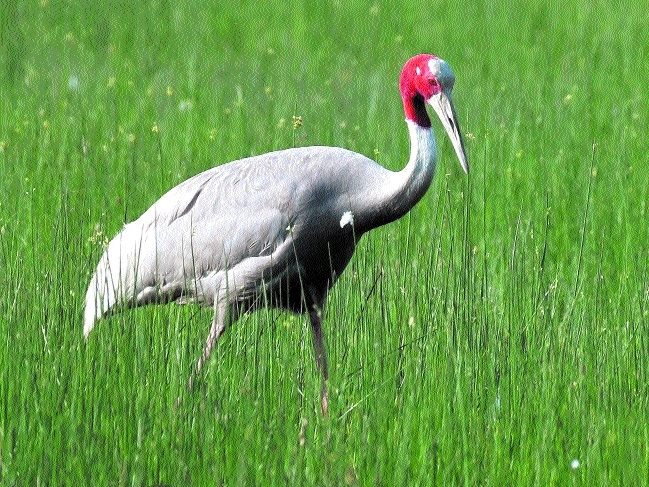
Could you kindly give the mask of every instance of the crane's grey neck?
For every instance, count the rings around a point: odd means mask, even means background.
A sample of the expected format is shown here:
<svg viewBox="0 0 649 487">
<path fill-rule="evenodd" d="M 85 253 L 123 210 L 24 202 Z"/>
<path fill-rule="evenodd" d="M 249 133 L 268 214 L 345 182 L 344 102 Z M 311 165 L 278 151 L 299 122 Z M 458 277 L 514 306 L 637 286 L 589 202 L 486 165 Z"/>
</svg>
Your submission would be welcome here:
<svg viewBox="0 0 649 487">
<path fill-rule="evenodd" d="M 404 215 L 424 196 L 430 185 L 435 172 L 437 156 L 436 145 L 432 127 L 422 127 L 413 121 L 406 119 L 410 137 L 410 158 L 405 168 L 397 172 L 390 173 L 380 190 L 376 191 L 376 197 L 378 201 L 374 201 L 370 228 L 376 227 L 393 221 Z"/>
<path fill-rule="evenodd" d="M 424 194 L 429 186 L 435 171 L 437 155 L 436 144 L 432 127 L 423 127 L 410 120 L 406 120 L 411 145 L 409 161 L 407 165 L 399 174 L 408 177 L 407 182 L 412 183 L 419 181 L 419 177 L 423 178 L 422 182 L 427 181 L 423 190 Z M 415 182 L 411 179 L 415 176 Z"/>
</svg>

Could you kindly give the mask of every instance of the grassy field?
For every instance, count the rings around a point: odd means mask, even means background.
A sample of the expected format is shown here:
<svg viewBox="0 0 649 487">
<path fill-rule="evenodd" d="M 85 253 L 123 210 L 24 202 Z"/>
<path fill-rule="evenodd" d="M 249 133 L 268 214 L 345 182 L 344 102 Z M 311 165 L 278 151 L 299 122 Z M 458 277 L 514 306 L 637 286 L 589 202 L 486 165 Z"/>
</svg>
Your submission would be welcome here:
<svg viewBox="0 0 649 487">
<path fill-rule="evenodd" d="M 1 0 L 0 39 L 0 485 L 649 485 L 649 98 L 649 10 L 644 2 L 623 3 L 577 0 L 556 4 L 533 0 L 515 8 L 503 2 L 338 2 L 220 2 L 98 2 Z M 307 319 L 271 310 L 244 316 L 223 336 L 196 391 L 184 396 L 185 383 L 198 358 L 211 321 L 211 310 L 171 305 L 132 310 L 101 322 L 85 344 L 81 331 L 84 291 L 107 238 L 138 216 L 169 188 L 210 166 L 280 148 L 319 144 L 341 146 L 366 154 L 394 170 L 405 165 L 409 145 L 396 81 L 404 61 L 418 52 L 432 52 L 448 60 L 457 75 L 454 97 L 473 172 L 466 179 L 438 122 L 439 170 L 429 193 L 404 219 L 366 235 L 328 302 L 325 332 L 331 366 L 329 418 L 319 415 L 319 384 Z"/>
</svg>

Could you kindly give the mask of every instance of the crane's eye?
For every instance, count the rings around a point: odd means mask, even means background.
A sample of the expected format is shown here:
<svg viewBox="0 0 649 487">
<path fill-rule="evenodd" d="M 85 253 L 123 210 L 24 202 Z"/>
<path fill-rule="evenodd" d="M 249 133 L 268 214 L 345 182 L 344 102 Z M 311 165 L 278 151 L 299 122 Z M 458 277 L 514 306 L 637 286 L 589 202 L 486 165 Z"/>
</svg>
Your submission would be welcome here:
<svg viewBox="0 0 649 487">
<path fill-rule="evenodd" d="M 434 78 L 429 78 L 429 80 L 428 80 L 431 87 L 438 87 L 439 85 L 438 81 Z"/>
</svg>

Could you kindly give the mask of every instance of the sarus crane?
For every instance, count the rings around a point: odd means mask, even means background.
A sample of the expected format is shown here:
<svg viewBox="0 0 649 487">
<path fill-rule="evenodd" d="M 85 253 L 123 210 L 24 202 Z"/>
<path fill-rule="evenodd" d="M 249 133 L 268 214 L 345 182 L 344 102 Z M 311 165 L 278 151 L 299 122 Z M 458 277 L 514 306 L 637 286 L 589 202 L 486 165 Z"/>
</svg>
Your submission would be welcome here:
<svg viewBox="0 0 649 487">
<path fill-rule="evenodd" d="M 405 168 L 397 172 L 388 170 L 369 158 L 342 148 L 317 146 L 286 149 L 235 161 L 212 168 L 194 176 L 171 189 L 136 220 L 127 224 L 108 244 L 89 283 L 85 303 L 84 336 L 88 337 L 98 319 L 118 309 L 175 301 L 180 303 L 195 302 L 214 307 L 213 322 L 190 383 L 200 371 L 226 326 L 244 312 L 266 306 L 309 314 L 316 365 L 322 378 L 321 403 L 323 414 L 328 412 L 328 366 L 322 330 L 323 312 L 328 292 L 348 264 L 360 238 L 368 231 L 402 217 L 422 198 L 430 186 L 436 168 L 437 154 L 435 139 L 425 104 L 433 107 L 450 139 L 462 167 L 467 174 L 469 169 L 462 136 L 451 96 L 455 78 L 448 63 L 434 55 L 420 54 L 409 59 L 403 68 L 399 83 L 410 140 L 410 156 Z"/>
</svg>

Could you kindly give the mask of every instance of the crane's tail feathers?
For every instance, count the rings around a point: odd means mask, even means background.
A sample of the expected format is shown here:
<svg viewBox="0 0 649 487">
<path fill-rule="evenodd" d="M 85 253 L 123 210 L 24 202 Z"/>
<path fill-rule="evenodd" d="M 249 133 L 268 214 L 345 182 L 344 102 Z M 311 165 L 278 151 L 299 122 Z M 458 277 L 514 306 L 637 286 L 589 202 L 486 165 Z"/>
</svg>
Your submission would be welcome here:
<svg viewBox="0 0 649 487">
<path fill-rule="evenodd" d="M 137 271 L 142 243 L 142 232 L 134 232 L 132 227 L 126 226 L 108 245 L 98 264 L 87 291 L 85 301 L 84 324 L 84 335 L 86 339 L 98 320 L 107 314 L 119 304 L 132 301 L 137 289 Z"/>
<path fill-rule="evenodd" d="M 86 294 L 84 320 L 84 336 L 86 339 L 92 330 L 97 320 L 109 312 L 115 305 L 119 301 L 117 291 L 119 288 L 119 282 L 116 287 L 111 271 L 109 252 L 109 248 L 101 258 L 94 275 L 91 280 Z"/>
</svg>

